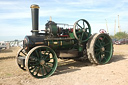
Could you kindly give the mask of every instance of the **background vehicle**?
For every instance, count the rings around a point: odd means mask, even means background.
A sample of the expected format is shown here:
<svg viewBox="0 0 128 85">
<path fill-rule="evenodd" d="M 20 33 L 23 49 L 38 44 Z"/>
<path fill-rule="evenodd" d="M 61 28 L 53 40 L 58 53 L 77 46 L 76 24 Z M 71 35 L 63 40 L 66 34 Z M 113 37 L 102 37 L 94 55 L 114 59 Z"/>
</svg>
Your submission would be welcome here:
<svg viewBox="0 0 128 85">
<path fill-rule="evenodd" d="M 119 39 L 121 40 L 117 40 L 115 43 L 116 45 L 127 44 L 128 44 L 128 39 Z"/>
<path fill-rule="evenodd" d="M 7 46 L 5 42 L 0 42 L 0 49 L 4 49 L 2 48 L 6 49 Z"/>
<path fill-rule="evenodd" d="M 114 38 L 113 37 L 112 41 L 114 45 L 117 40 L 118 42 L 118 40 Z"/>
</svg>

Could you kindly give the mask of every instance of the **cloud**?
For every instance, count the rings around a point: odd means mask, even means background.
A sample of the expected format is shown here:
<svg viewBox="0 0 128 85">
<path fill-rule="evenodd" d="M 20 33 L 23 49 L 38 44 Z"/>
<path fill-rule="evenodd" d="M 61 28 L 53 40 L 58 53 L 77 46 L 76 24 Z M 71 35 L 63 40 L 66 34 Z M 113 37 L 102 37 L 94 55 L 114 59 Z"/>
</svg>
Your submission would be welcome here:
<svg viewBox="0 0 128 85">
<path fill-rule="evenodd" d="M 10 1 L 0 1 L 0 5 L 14 5 L 18 4 L 18 2 Z"/>
</svg>

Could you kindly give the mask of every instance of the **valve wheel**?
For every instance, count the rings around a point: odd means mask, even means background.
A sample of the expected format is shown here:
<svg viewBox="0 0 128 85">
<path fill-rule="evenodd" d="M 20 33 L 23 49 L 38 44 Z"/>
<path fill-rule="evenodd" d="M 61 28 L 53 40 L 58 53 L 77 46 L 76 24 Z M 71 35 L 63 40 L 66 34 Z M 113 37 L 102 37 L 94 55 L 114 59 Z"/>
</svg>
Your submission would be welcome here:
<svg viewBox="0 0 128 85">
<path fill-rule="evenodd" d="M 56 54 L 50 47 L 46 46 L 37 46 L 35 47 L 29 51 L 29 52 L 25 60 L 25 65 L 27 68 L 27 69 L 32 76 L 36 78 L 45 78 L 53 74 L 57 67 L 57 56 Z"/>
<path fill-rule="evenodd" d="M 23 48 L 21 48 L 18 52 L 16 57 L 17 63 L 17 64 L 21 69 L 25 71 L 26 70 L 24 65 L 19 64 L 18 61 L 19 56 L 20 57 L 24 57 L 25 58 L 27 54 Z"/>
<path fill-rule="evenodd" d="M 75 38 L 80 41 L 83 42 L 87 41 L 91 35 L 91 27 L 89 23 L 87 23 L 89 22 L 84 19 L 81 19 L 79 20 L 74 23 L 73 32 Z"/>
<path fill-rule="evenodd" d="M 98 64 L 105 64 L 109 62 L 113 54 L 113 46 L 112 41 L 109 35 L 104 33 L 100 34 L 96 34 L 92 35 L 92 36 L 89 40 L 87 44 L 87 51 L 88 59 L 89 59 L 91 63 Z"/>
</svg>

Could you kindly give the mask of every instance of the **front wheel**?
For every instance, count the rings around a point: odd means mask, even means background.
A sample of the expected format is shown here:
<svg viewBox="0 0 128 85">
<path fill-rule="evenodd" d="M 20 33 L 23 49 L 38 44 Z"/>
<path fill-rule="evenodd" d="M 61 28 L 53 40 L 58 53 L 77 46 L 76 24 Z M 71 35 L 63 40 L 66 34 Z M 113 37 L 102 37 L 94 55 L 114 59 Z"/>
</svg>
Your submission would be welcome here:
<svg viewBox="0 0 128 85">
<path fill-rule="evenodd" d="M 23 48 L 21 48 L 18 52 L 16 58 L 17 64 L 20 68 L 21 69 L 25 71 L 26 69 L 25 68 L 25 64 L 24 60 L 27 54 Z M 20 63 L 19 64 L 19 62 L 20 62 Z M 21 64 L 21 62 L 22 62 L 22 63 Z"/>
<path fill-rule="evenodd" d="M 32 76 L 36 78 L 45 78 L 53 74 L 57 67 L 57 56 L 56 54 L 50 47 L 46 46 L 37 46 L 30 50 L 25 60 L 25 65 L 27 68 L 27 69 Z"/>
</svg>

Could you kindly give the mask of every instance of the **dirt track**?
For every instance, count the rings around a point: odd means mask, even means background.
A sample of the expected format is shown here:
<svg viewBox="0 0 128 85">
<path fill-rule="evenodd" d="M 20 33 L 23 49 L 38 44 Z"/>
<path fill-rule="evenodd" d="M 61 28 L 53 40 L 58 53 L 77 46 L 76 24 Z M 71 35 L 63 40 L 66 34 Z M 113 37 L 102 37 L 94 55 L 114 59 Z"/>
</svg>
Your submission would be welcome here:
<svg viewBox="0 0 128 85">
<path fill-rule="evenodd" d="M 36 79 L 29 75 L 29 73 L 20 69 L 19 68 L 16 63 L 15 57 L 18 49 L 20 48 L 13 48 L 9 50 L 3 51 L 0 52 L 0 85 L 128 85 L 128 45 L 117 45 L 115 46 L 114 47 L 114 55 L 111 60 L 110 63 L 104 65 L 100 65 L 96 66 L 89 63 L 91 62 L 85 61 L 87 62 L 78 62 L 71 60 L 63 60 L 59 61 L 59 65 L 55 73 L 51 76 L 47 78 L 43 79 Z"/>
</svg>

